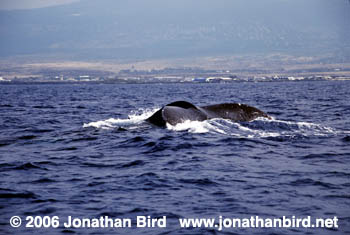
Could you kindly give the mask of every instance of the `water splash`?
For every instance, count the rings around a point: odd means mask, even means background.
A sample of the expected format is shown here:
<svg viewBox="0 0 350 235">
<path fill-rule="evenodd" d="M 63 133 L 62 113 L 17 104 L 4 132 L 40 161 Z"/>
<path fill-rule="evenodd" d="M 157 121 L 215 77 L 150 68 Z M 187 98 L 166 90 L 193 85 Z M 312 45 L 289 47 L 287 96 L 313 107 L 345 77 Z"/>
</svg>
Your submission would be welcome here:
<svg viewBox="0 0 350 235">
<path fill-rule="evenodd" d="M 126 127 L 136 125 L 138 125 L 142 123 L 149 117 L 157 110 L 160 108 L 155 108 L 153 109 L 140 109 L 136 111 L 131 112 L 128 116 L 128 118 L 123 118 L 125 119 L 119 118 L 110 118 L 106 120 L 97 121 L 88 123 L 84 123 L 83 126 L 85 128 L 90 127 L 94 127 L 100 129 L 112 129 L 118 127 Z"/>
<path fill-rule="evenodd" d="M 325 136 L 333 134 L 338 134 L 336 130 L 330 127 L 324 126 L 317 124 L 305 122 L 295 122 L 263 118 L 259 118 L 250 122 L 245 122 L 239 123 L 224 119 L 213 119 L 200 122 L 198 121 L 186 121 L 173 126 L 168 124 L 167 125 L 167 129 L 174 131 L 187 131 L 190 133 L 215 133 L 242 138 L 259 138 L 276 137 L 283 136 L 281 137 L 302 136 Z"/>
<path fill-rule="evenodd" d="M 166 130 L 182 132 L 186 131 L 190 133 L 214 133 L 223 135 L 234 136 L 240 138 L 259 138 L 276 137 L 283 136 L 281 137 L 300 136 L 325 136 L 333 134 L 339 134 L 335 129 L 315 123 L 278 120 L 274 118 L 270 119 L 261 117 L 249 122 L 236 123 L 230 120 L 217 118 L 203 121 L 194 121 L 186 120 L 185 122 L 174 125 L 166 124 Z M 140 109 L 130 113 L 127 118 L 112 118 L 88 123 L 83 125 L 84 128 L 89 127 L 94 127 L 100 129 L 112 129 L 118 127 L 122 127 L 130 129 L 136 128 L 142 125 L 146 119 L 156 112 L 160 108 L 147 109 Z"/>
<path fill-rule="evenodd" d="M 208 120 L 204 121 L 194 121 L 186 120 L 185 122 L 176 124 L 177 125 L 172 125 L 168 124 L 166 125 L 167 129 L 174 131 L 187 131 L 191 133 L 200 133 L 215 132 L 225 134 L 225 131 L 211 124 Z"/>
</svg>

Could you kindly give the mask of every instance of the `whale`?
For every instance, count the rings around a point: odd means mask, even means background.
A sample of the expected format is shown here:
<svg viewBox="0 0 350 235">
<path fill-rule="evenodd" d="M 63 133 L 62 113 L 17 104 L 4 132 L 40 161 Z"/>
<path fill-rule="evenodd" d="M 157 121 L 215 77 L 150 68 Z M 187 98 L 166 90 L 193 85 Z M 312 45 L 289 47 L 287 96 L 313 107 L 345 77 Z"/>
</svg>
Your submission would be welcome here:
<svg viewBox="0 0 350 235">
<path fill-rule="evenodd" d="M 164 127 L 168 124 L 173 125 L 173 126 L 184 122 L 188 120 L 193 121 L 203 121 L 216 118 L 228 119 L 237 122 L 248 122 L 260 117 L 271 119 L 271 117 L 264 112 L 254 107 L 245 104 L 235 103 L 224 103 L 205 106 L 196 106 L 190 102 L 184 101 L 176 101 L 162 107 L 149 117 L 145 120 L 150 123 L 160 127 Z"/>
</svg>

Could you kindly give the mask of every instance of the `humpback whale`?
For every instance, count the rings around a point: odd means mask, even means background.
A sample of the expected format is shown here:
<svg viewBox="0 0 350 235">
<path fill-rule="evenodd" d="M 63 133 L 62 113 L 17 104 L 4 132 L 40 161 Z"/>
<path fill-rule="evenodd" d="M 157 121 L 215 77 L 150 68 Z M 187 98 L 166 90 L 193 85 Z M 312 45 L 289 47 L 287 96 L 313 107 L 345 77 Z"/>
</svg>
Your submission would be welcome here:
<svg viewBox="0 0 350 235">
<path fill-rule="evenodd" d="M 251 121 L 259 117 L 272 118 L 262 111 L 254 107 L 249 106 L 244 104 L 234 103 L 225 103 L 199 107 L 192 104 L 186 101 L 177 101 L 172 103 L 171 103 L 164 106 L 153 114 L 153 115 L 145 120 L 157 126 L 164 127 L 168 123 L 174 125 L 181 123 L 187 120 L 194 121 L 202 121 L 215 118 L 220 118 L 232 120 L 236 122 L 244 122 Z"/>
</svg>

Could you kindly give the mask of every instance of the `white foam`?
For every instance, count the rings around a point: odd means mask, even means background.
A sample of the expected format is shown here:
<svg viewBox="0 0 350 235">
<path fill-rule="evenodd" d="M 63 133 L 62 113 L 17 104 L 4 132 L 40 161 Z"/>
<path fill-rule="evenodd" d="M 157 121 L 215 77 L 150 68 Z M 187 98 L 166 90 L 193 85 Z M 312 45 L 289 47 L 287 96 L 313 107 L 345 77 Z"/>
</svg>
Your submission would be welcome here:
<svg viewBox="0 0 350 235">
<path fill-rule="evenodd" d="M 84 128 L 91 127 L 99 128 L 103 129 L 107 129 L 112 128 L 114 123 L 119 120 L 117 119 L 110 118 L 110 119 L 105 120 L 101 121 L 91 122 L 86 124 L 85 122 L 83 125 Z"/>
<path fill-rule="evenodd" d="M 241 124 L 224 119 L 211 119 L 213 120 L 199 121 L 192 121 L 186 120 L 185 122 L 174 125 L 167 124 L 167 129 L 174 131 L 187 131 L 191 133 L 209 133 L 207 132 L 216 133 L 232 136 L 245 138 L 264 137 L 271 137 L 269 136 L 275 137 L 280 135 L 280 133 L 264 131 L 265 130 L 255 130 L 241 125 Z"/>
<path fill-rule="evenodd" d="M 187 131 L 191 133 L 205 133 L 209 132 L 214 131 L 222 133 L 226 133 L 224 131 L 219 129 L 212 125 L 207 121 L 194 121 L 186 120 L 185 122 L 179 123 L 175 125 L 171 125 L 167 123 L 166 128 L 167 126 L 167 129 L 175 131 Z"/>
<path fill-rule="evenodd" d="M 255 119 L 259 121 L 278 123 L 282 123 L 291 126 L 291 130 L 286 132 L 285 134 L 295 134 L 297 133 L 302 134 L 306 136 L 313 135 L 323 136 L 331 134 L 338 134 L 340 133 L 333 128 L 314 123 L 306 122 L 300 121 L 302 122 L 285 121 L 276 119 L 272 117 L 272 119 L 260 118 Z M 295 128 L 292 127 L 297 127 Z"/>
<path fill-rule="evenodd" d="M 282 135 L 279 133 L 275 132 L 271 132 L 263 130 L 256 130 L 240 125 L 242 124 L 236 123 L 235 123 L 239 129 L 248 134 L 248 138 L 259 137 L 276 137 Z"/>
<path fill-rule="evenodd" d="M 94 127 L 100 129 L 110 129 L 114 128 L 118 126 L 123 126 L 123 127 L 132 125 L 136 125 L 141 123 L 143 122 L 149 117 L 157 110 L 160 108 L 155 108 L 153 109 L 140 109 L 128 115 L 128 118 L 122 119 L 116 118 L 118 119 L 112 118 L 110 118 L 106 120 L 97 121 L 88 123 L 84 123 L 83 126 L 85 128 L 90 127 Z"/>
<path fill-rule="evenodd" d="M 266 118 L 262 117 L 260 117 L 258 118 L 254 119 L 258 121 L 273 122 L 278 123 L 282 123 L 290 125 L 297 125 L 301 127 L 305 126 L 306 127 L 318 127 L 321 125 L 312 123 L 305 122 L 301 122 L 285 121 L 276 119 L 273 117 L 271 117 L 271 119 Z"/>
</svg>

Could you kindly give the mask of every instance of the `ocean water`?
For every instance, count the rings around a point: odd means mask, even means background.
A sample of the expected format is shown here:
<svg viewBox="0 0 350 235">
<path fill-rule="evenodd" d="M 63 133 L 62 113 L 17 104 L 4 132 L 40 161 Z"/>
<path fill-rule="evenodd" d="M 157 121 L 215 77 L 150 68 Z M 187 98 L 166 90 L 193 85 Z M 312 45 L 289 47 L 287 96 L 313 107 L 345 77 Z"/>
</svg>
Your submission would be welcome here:
<svg viewBox="0 0 350 235">
<path fill-rule="evenodd" d="M 0 85 L 0 234 L 242 234 L 350 234 L 350 81 L 288 82 L 209 84 L 13 84 Z M 215 119 L 202 122 L 187 122 L 161 129 L 143 121 L 163 105 L 178 100 L 185 100 L 197 105 L 206 105 L 227 102 L 237 102 L 257 107 L 272 116 L 272 120 L 262 118 L 246 123 L 235 123 L 229 120 Z M 253 216 L 268 218 L 296 217 L 301 218 L 338 218 L 338 228 L 225 228 L 221 231 L 217 228 L 181 228 L 178 220 L 182 218 L 220 218 L 249 218 Z M 63 226 L 69 215 L 75 218 L 130 218 L 133 224 L 131 228 L 67 228 Z M 27 216 L 58 216 L 60 221 L 58 228 L 25 228 Z M 139 228 L 134 222 L 138 216 L 148 216 L 167 219 L 167 228 Z M 11 216 L 21 216 L 22 224 L 19 228 L 10 227 Z"/>
</svg>

